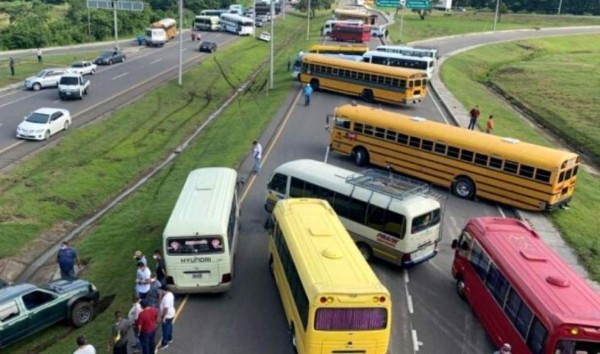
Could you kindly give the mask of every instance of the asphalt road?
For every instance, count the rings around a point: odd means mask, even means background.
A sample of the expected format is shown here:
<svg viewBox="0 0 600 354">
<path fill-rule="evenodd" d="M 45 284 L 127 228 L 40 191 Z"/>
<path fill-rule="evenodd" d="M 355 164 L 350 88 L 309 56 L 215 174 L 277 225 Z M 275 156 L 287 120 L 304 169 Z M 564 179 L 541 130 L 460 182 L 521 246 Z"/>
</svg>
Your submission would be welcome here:
<svg viewBox="0 0 600 354">
<path fill-rule="evenodd" d="M 225 294 L 213 296 L 192 296 L 183 299 L 185 303 L 175 325 L 175 343 L 168 348 L 169 353 L 235 354 L 242 353 L 293 353 L 285 318 L 276 287 L 268 271 L 267 235 L 263 229 L 263 224 L 268 215 L 263 209 L 266 193 L 265 187 L 273 170 L 282 163 L 299 158 L 325 159 L 328 136 L 324 129 L 326 113 L 331 113 L 334 107 L 351 102 L 352 98 L 328 93 L 318 92 L 313 95 L 310 107 L 304 107 L 296 95 L 288 114 L 284 115 L 280 131 L 275 129 L 276 121 L 260 139 L 264 146 L 270 143 L 263 156 L 263 175 L 249 178 L 243 202 L 242 230 L 236 263 L 236 276 L 232 290 Z M 391 292 L 393 301 L 393 313 L 390 353 L 490 353 L 495 350 L 469 307 L 457 297 L 450 271 L 453 255 L 450 245 L 468 219 L 477 216 L 513 216 L 513 211 L 490 203 L 460 200 L 435 187 L 432 193 L 443 205 L 442 239 L 437 257 L 422 265 L 403 271 L 380 262 L 372 262 L 374 271 Z M 437 46 L 441 54 L 471 46 L 485 43 L 579 32 L 597 33 L 598 29 L 578 30 L 551 30 L 473 35 L 431 41 L 427 44 Z M 447 121 L 436 102 L 429 96 L 422 104 L 399 109 L 404 113 L 442 121 Z M 328 157 L 328 162 L 353 170 L 358 170 L 350 160 L 334 154 Z M 247 161 L 239 172 L 245 176 L 251 169 L 251 162 Z M 395 110 L 399 108 L 388 106 L 384 109 Z"/>
</svg>

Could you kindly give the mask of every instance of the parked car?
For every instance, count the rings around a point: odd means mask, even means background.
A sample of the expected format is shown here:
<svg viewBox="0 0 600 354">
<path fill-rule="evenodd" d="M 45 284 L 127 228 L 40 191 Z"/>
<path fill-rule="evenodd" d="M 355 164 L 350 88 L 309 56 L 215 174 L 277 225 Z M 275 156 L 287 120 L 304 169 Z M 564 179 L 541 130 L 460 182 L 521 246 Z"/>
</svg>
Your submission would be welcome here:
<svg viewBox="0 0 600 354">
<path fill-rule="evenodd" d="M 90 81 L 84 78 L 81 74 L 77 73 L 71 73 L 71 72 L 62 76 L 59 82 L 58 89 L 59 97 L 60 99 L 75 98 L 82 100 L 84 96 L 88 94 L 90 85 Z"/>
<path fill-rule="evenodd" d="M 271 38 L 271 36 L 269 32 L 262 32 L 259 37 L 259 39 L 268 42 L 270 42 Z"/>
<path fill-rule="evenodd" d="M 97 69 L 97 65 L 91 62 L 87 61 L 79 61 L 74 63 L 73 63 L 69 69 L 69 71 L 77 73 L 81 75 L 94 75 Z"/>
<path fill-rule="evenodd" d="M 41 71 L 34 76 L 29 77 L 25 79 L 24 84 L 25 89 L 31 89 L 37 91 L 43 88 L 52 87 L 56 87 L 61 76 L 69 70 L 65 68 L 49 68 Z"/>
<path fill-rule="evenodd" d="M 88 323 L 93 319 L 95 311 L 95 305 L 99 298 L 99 292 L 93 284 L 87 281 L 79 279 L 66 280 L 61 278 L 39 287 L 31 284 L 15 284 L 6 286 L 0 289 L 0 348 L 3 348 L 47 327 L 66 320 L 76 327 L 80 327 Z"/>
<path fill-rule="evenodd" d="M 94 64 L 101 65 L 112 65 L 113 63 L 120 62 L 125 62 L 126 60 L 126 56 L 124 52 L 117 50 L 113 50 L 115 51 L 106 51 L 100 54 L 101 55 L 94 60 Z"/>
<path fill-rule="evenodd" d="M 216 51 L 218 47 L 217 43 L 215 42 L 209 41 L 205 41 L 200 44 L 199 49 L 200 52 L 207 52 L 212 53 Z"/>
<path fill-rule="evenodd" d="M 24 120 L 18 126 L 16 132 L 16 137 L 18 138 L 36 140 L 46 140 L 50 138 L 50 136 L 62 130 L 68 130 L 72 120 L 68 110 L 56 108 L 40 108 L 24 117 Z"/>
<path fill-rule="evenodd" d="M 263 27 L 265 23 L 266 22 L 262 19 L 257 19 L 255 22 L 255 26 L 258 27 Z"/>
</svg>

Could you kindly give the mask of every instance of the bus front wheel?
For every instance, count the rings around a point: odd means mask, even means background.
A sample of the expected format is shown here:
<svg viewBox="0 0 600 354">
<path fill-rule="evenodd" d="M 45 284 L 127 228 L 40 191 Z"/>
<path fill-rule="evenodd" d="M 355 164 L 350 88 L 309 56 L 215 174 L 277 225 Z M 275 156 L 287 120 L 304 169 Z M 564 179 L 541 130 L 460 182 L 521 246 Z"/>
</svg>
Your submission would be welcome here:
<svg viewBox="0 0 600 354">
<path fill-rule="evenodd" d="M 272 276 L 274 276 L 274 269 L 273 260 L 273 256 L 271 255 L 269 259 L 268 265 L 269 267 L 269 271 Z"/>
<path fill-rule="evenodd" d="M 462 300 L 466 301 L 466 286 L 464 282 L 461 278 L 458 278 L 456 282 L 456 290 L 458 295 Z"/>
<path fill-rule="evenodd" d="M 372 103 L 374 100 L 373 92 L 372 91 L 367 89 L 368 90 L 364 90 L 361 95 L 362 98 L 365 102 Z"/>
<path fill-rule="evenodd" d="M 314 91 L 319 91 L 319 80 L 315 79 L 312 79 L 310 83 L 311 86 Z"/>
<path fill-rule="evenodd" d="M 353 152 L 353 156 L 355 164 L 359 166 L 363 166 L 367 164 L 369 159 L 368 154 L 368 153 L 364 148 L 360 147 L 357 147 Z"/>
<path fill-rule="evenodd" d="M 470 178 L 464 177 L 459 177 L 454 183 L 452 188 L 453 194 L 463 199 L 472 199 L 475 193 L 475 188 L 474 184 Z"/>
<path fill-rule="evenodd" d="M 366 261 L 370 261 L 372 257 L 373 253 L 371 249 L 367 244 L 360 242 L 358 244 L 357 242 L 357 247 L 360 252 Z"/>
</svg>

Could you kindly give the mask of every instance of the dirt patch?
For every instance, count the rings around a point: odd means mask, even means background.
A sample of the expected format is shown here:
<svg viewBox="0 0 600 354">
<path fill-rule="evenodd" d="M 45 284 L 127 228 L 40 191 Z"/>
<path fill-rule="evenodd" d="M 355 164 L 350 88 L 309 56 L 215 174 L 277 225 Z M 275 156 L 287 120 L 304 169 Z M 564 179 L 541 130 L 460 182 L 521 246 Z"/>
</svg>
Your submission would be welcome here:
<svg viewBox="0 0 600 354">
<path fill-rule="evenodd" d="M 496 75 L 517 75 L 522 74 L 526 72 L 525 69 L 508 66 L 509 67 L 504 67 L 499 69 L 496 71 Z"/>
<path fill-rule="evenodd" d="M 39 199 L 39 201 L 44 202 L 49 202 L 53 204 L 66 206 L 68 208 L 72 210 L 74 210 L 78 207 L 78 203 L 72 201 L 66 200 L 57 196 L 48 196 L 50 197 L 46 197 Z"/>
<path fill-rule="evenodd" d="M 516 45 L 520 48 L 529 51 L 533 51 L 537 50 L 537 47 L 529 43 L 521 42 L 517 42 Z"/>
<path fill-rule="evenodd" d="M 14 281 L 26 268 L 26 264 L 18 261 L 16 257 L 0 259 L 0 273 L 4 279 L 10 282 Z"/>
</svg>

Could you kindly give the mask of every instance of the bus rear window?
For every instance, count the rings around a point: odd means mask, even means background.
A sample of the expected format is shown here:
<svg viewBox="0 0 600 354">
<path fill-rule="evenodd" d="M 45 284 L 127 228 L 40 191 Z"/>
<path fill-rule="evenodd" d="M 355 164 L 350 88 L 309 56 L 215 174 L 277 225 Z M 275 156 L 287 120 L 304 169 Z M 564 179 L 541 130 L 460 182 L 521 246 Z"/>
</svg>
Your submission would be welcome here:
<svg viewBox="0 0 600 354">
<path fill-rule="evenodd" d="M 600 342 L 572 341 L 574 340 L 560 340 L 556 347 L 555 354 L 595 354 L 600 353 Z"/>
<path fill-rule="evenodd" d="M 316 310 L 315 321 L 315 329 L 325 331 L 337 331 L 360 330 L 378 330 L 387 328 L 388 317 L 387 309 L 383 308 L 320 308 Z"/>
<path fill-rule="evenodd" d="M 219 236 L 204 236 L 202 237 L 187 237 L 167 238 L 167 254 L 170 255 L 206 254 L 223 253 L 223 238 Z"/>
<path fill-rule="evenodd" d="M 441 210 L 437 209 L 433 211 L 416 217 L 412 221 L 412 226 L 411 233 L 413 234 L 427 229 L 440 223 L 440 211 Z"/>
</svg>

